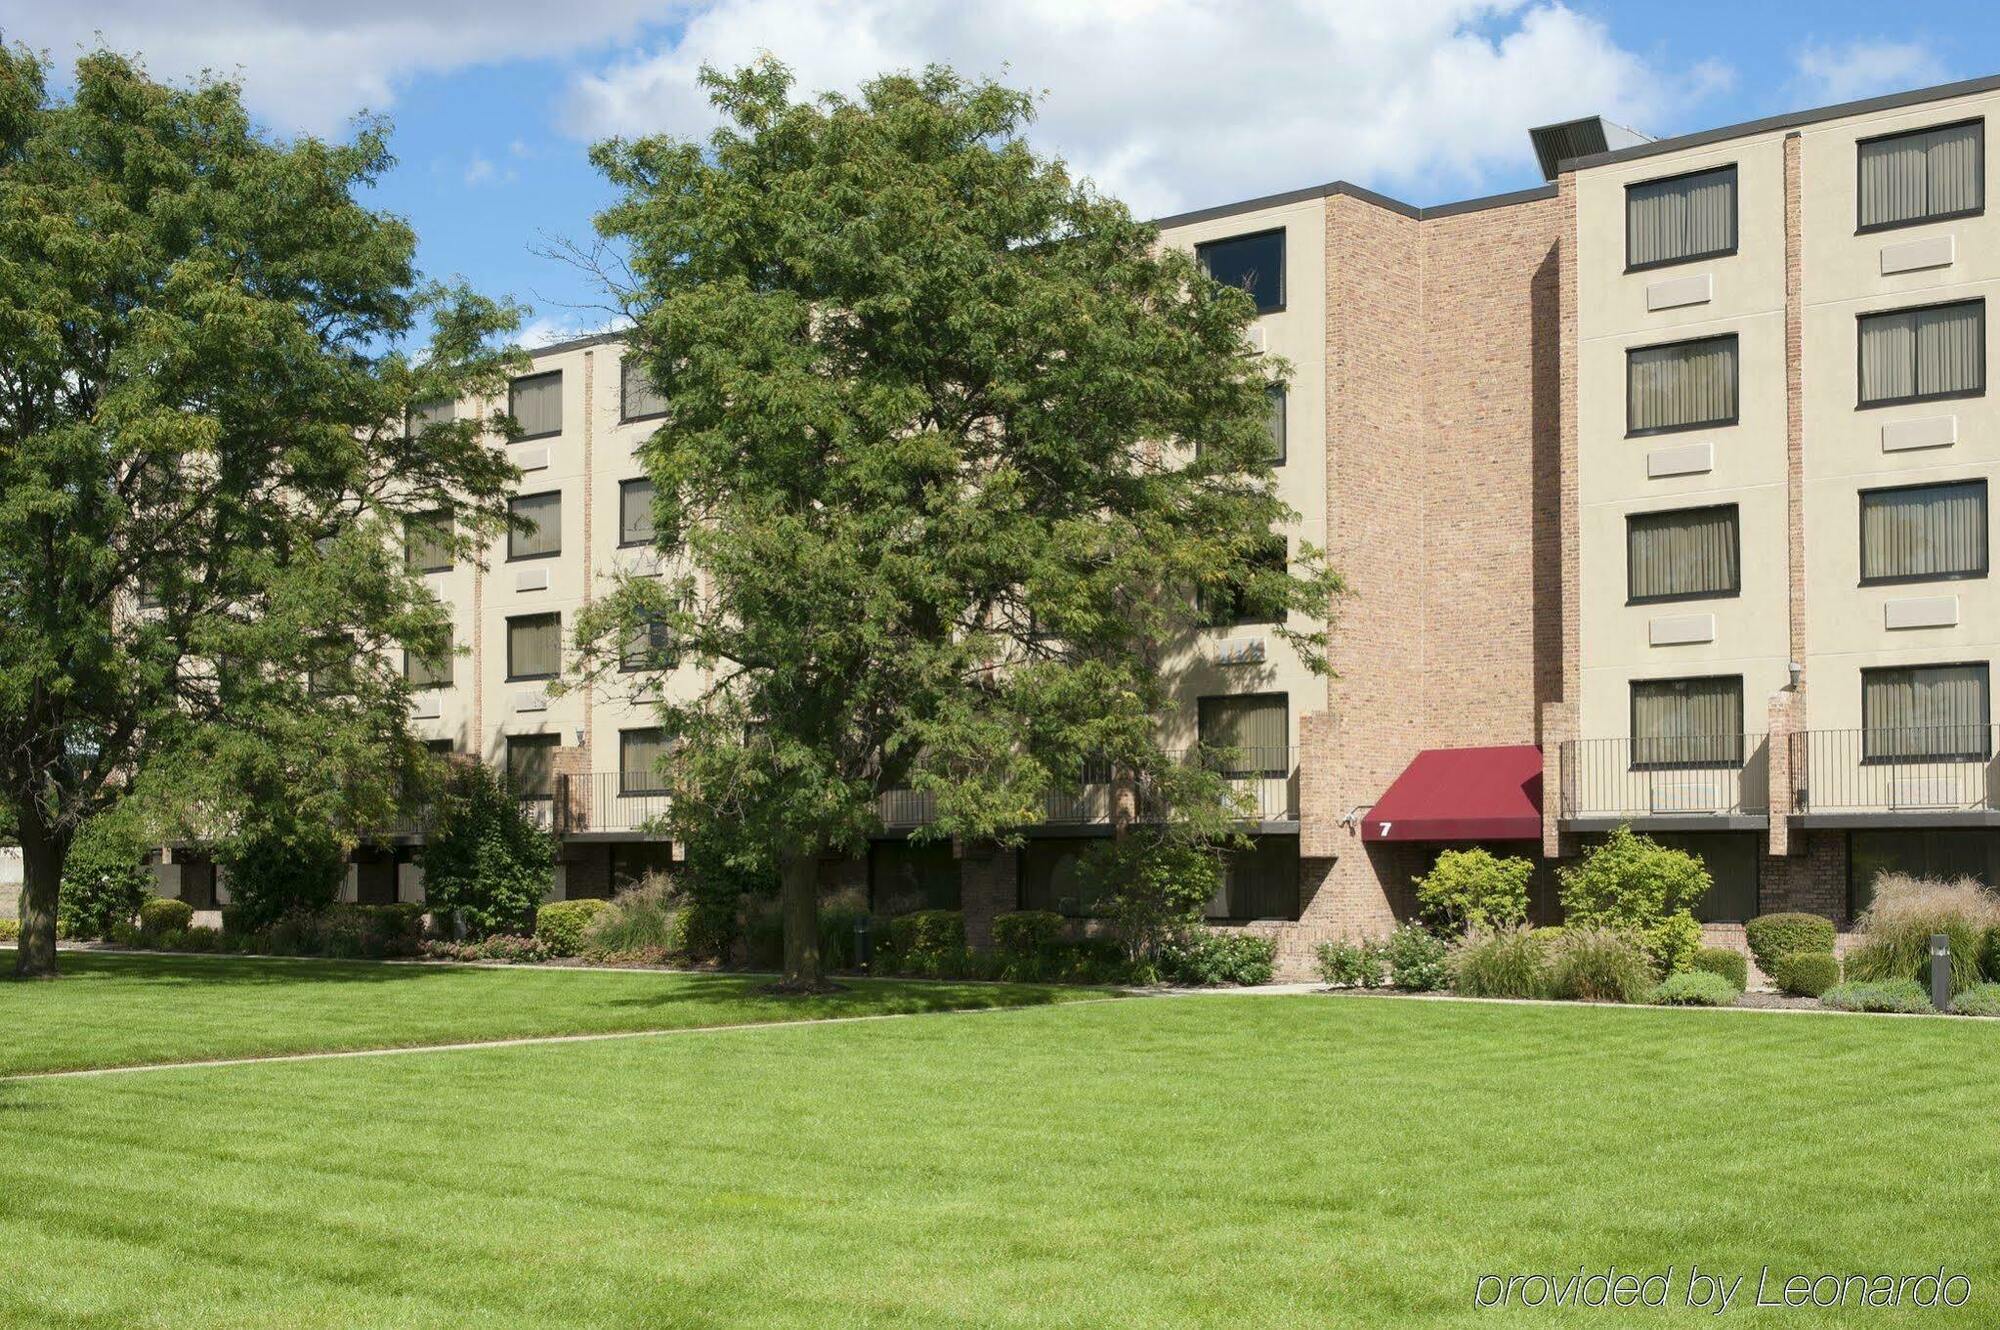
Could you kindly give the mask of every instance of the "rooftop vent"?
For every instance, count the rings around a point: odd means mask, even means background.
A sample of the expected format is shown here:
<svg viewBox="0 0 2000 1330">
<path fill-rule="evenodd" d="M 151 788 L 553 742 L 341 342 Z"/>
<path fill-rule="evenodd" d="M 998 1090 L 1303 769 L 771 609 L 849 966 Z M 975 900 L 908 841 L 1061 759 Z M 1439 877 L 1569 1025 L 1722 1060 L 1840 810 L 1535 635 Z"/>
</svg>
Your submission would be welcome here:
<svg viewBox="0 0 2000 1330">
<path fill-rule="evenodd" d="M 1530 134 L 1541 169 L 1546 180 L 1555 180 L 1562 161 L 1654 141 L 1651 137 L 1598 116 L 1589 116 L 1531 129 Z"/>
</svg>

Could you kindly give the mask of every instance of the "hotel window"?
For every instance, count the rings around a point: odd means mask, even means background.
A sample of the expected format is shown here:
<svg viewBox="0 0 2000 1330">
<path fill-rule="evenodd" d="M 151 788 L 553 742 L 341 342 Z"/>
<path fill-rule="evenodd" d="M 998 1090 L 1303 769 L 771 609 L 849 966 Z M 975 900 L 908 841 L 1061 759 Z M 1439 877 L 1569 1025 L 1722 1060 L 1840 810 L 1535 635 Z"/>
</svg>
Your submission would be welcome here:
<svg viewBox="0 0 2000 1330">
<path fill-rule="evenodd" d="M 1259 314 L 1282 310 L 1285 305 L 1284 263 L 1285 257 L 1285 232 L 1283 228 L 1196 245 L 1195 254 L 1202 271 L 1217 282 L 1244 290 L 1251 295 Z"/>
<path fill-rule="evenodd" d="M 1737 506 L 1732 504 L 1628 515 L 1628 603 L 1636 604 L 1737 595 L 1740 590 L 1740 538 Z"/>
<path fill-rule="evenodd" d="M 1644 435 L 1735 424 L 1738 412 L 1738 339 L 1734 333 L 1720 336 L 1628 350 L 1628 435 Z"/>
<path fill-rule="evenodd" d="M 1891 873 L 1950 881 L 1970 876 L 1990 888 L 2000 887 L 2000 831 L 1980 828 L 1901 829 L 1855 830 L 1848 833 L 1847 859 L 1850 918 L 1858 917 L 1871 905 L 1878 876 Z"/>
<path fill-rule="evenodd" d="M 878 840 L 869 845 L 869 905 L 873 912 L 891 916 L 924 909 L 959 910 L 962 902 L 961 866 L 949 840 L 914 843 L 904 840 Z"/>
<path fill-rule="evenodd" d="M 647 478 L 622 481 L 620 487 L 620 528 L 619 543 L 621 547 L 650 545 L 654 538 L 653 502 L 655 492 L 653 482 Z"/>
<path fill-rule="evenodd" d="M 451 516 L 445 513 L 431 513 L 405 520 L 405 555 L 407 571 L 424 574 L 449 570 L 454 564 L 449 542 L 453 529 Z"/>
<path fill-rule="evenodd" d="M 665 395 L 653 386 L 643 367 L 629 354 L 621 362 L 621 422 L 628 422 L 658 417 L 666 413 Z"/>
<path fill-rule="evenodd" d="M 1284 464 L 1287 454 L 1287 391 L 1282 385 L 1272 385 L 1267 388 L 1268 418 L 1268 429 L 1271 441 L 1271 461 L 1274 466 Z"/>
<path fill-rule="evenodd" d="M 511 681 L 555 678 L 559 672 L 561 644 L 561 617 L 559 613 L 511 617 L 507 619 L 507 677 Z"/>
<path fill-rule="evenodd" d="M 1027 839 L 1019 852 L 1017 875 L 1017 902 L 1019 909 L 1052 911 L 1067 917 L 1093 917 L 1107 913 L 1111 902 L 1103 897 L 1101 887 L 1084 872 L 1084 860 L 1098 840 L 1094 838 L 1070 837 L 1035 837 Z"/>
<path fill-rule="evenodd" d="M 1731 166 L 1626 186 L 1627 271 L 1631 271 L 1733 254 L 1737 247 L 1737 167 Z"/>
<path fill-rule="evenodd" d="M 1205 917 L 1214 920 L 1296 920 L 1299 916 L 1299 841 L 1295 835 L 1253 836 L 1250 848 L 1226 851 L 1221 861 L 1221 883 L 1205 909 Z"/>
<path fill-rule="evenodd" d="M 1977 663 L 1862 670 L 1863 761 L 1868 762 L 1930 761 L 1984 761 L 1991 757 L 1990 731 L 1989 666 Z"/>
<path fill-rule="evenodd" d="M 1860 493 L 1860 542 L 1862 583 L 1875 584 L 1985 577 L 1988 571 L 1988 528 L 1987 481 L 1979 480 L 1867 490 Z"/>
<path fill-rule="evenodd" d="M 509 516 L 517 525 L 510 525 L 508 541 L 508 560 L 514 561 L 558 556 L 561 552 L 561 495 L 558 490 L 544 493 L 517 497 L 509 501 Z"/>
<path fill-rule="evenodd" d="M 1891 228 L 1977 214 L 1983 210 L 1983 122 L 1978 120 L 1862 140 L 1858 144 L 1858 228 L 1863 231 Z"/>
<path fill-rule="evenodd" d="M 1289 774 L 1288 728 L 1288 697 L 1278 694 L 1203 697 L 1198 700 L 1198 741 L 1224 776 L 1236 779 L 1258 777 L 1283 778 Z"/>
<path fill-rule="evenodd" d="M 672 669 L 675 663 L 673 656 L 673 636 L 670 626 L 664 619 L 649 616 L 644 624 L 633 631 L 626 639 L 621 650 L 619 669 L 624 672 Z"/>
<path fill-rule="evenodd" d="M 412 687 L 418 689 L 451 687 L 454 683 L 453 672 L 454 653 L 449 647 L 439 659 L 432 660 L 406 650 L 404 654 L 404 669 L 405 677 Z"/>
<path fill-rule="evenodd" d="M 1738 676 L 1633 681 L 1631 689 L 1632 766 L 1637 769 L 1734 768 L 1744 764 L 1744 721 L 1742 677 Z"/>
<path fill-rule="evenodd" d="M 510 791 L 519 799 L 550 799 L 553 794 L 553 757 L 559 745 L 559 735 L 509 735 L 506 740 L 507 777 Z"/>
<path fill-rule="evenodd" d="M 452 422 L 455 418 L 455 404 L 450 400 L 416 404 L 406 412 L 405 436 L 411 438 L 419 437 L 425 428 L 432 424 Z"/>
<path fill-rule="evenodd" d="M 1865 314 L 1858 317 L 1859 406 L 1867 407 L 1943 398 L 1982 395 L 1985 384 L 1984 300 L 1972 300 L 1912 309 Z"/>
<path fill-rule="evenodd" d="M 1212 627 L 1227 627 L 1250 623 L 1276 623 L 1284 621 L 1286 610 L 1283 601 L 1270 595 L 1259 595 L 1242 581 L 1232 581 L 1220 587 L 1202 592 L 1202 606 L 1207 624 Z M 1248 560 L 1251 574 L 1283 574 L 1287 569 L 1287 546 L 1284 536 L 1272 534 Z"/>
<path fill-rule="evenodd" d="M 661 769 L 667 750 L 664 728 L 654 727 L 620 731 L 620 793 L 624 795 L 663 793 L 665 789 Z"/>
<path fill-rule="evenodd" d="M 427 753 L 440 758 L 447 758 L 453 755 L 456 750 L 456 742 L 451 738 L 434 738 L 422 740 L 422 746 Z"/>
<path fill-rule="evenodd" d="M 514 379 L 510 385 L 509 412 L 522 430 L 516 441 L 552 436 L 560 433 L 562 426 L 562 375 L 560 370 Z"/>
</svg>

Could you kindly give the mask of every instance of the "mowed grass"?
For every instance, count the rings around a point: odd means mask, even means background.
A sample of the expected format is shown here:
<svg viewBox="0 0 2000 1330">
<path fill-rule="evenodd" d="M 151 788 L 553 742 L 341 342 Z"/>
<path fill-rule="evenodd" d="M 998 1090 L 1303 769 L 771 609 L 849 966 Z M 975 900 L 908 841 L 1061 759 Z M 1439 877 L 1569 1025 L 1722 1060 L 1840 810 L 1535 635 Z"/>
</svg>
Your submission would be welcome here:
<svg viewBox="0 0 2000 1330">
<path fill-rule="evenodd" d="M 1749 1276 L 1723 1325 L 1991 1325 L 2000 1314 L 1999 1132 L 1991 1125 L 1995 1028 L 1988 1023 L 1328 998 L 1219 996 L 1098 1003 L 624 1041 L 0 1083 L 0 1323 L 95 1326 L 1354 1326 L 1716 1323 L 1684 1302 L 1687 1267 Z M 1973 1299 L 1956 1312 L 1749 1309 L 1758 1270 L 1918 1273 L 1942 1265 L 1969 1275 Z M 1667 1311 L 1475 1311 L 1478 1275 L 1578 1269 L 1675 1270 Z"/>
<path fill-rule="evenodd" d="M 0 1075 L 258 1055 L 334 1051 L 551 1035 L 616 1032 L 839 1016 L 891 1014 L 1062 1001 L 1101 993 L 1033 986 L 847 980 L 842 991 L 800 1002 L 766 993 L 771 977 L 522 967 L 514 968 L 304 960 L 64 952 L 55 982 L 0 982 Z M 11 974 L 13 951 L 0 951 L 0 975 Z"/>
</svg>

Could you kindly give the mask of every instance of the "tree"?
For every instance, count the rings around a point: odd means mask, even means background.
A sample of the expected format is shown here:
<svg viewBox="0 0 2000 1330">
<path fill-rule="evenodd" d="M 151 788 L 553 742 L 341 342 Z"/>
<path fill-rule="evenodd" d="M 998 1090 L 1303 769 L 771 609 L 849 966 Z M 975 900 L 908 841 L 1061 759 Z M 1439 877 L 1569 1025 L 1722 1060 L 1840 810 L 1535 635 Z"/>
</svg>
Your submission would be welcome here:
<svg viewBox="0 0 2000 1330">
<path fill-rule="evenodd" d="M 435 820 L 418 857 L 424 873 L 425 895 L 437 921 L 454 920 L 473 936 L 532 931 L 536 910 L 546 899 L 553 880 L 554 844 L 552 836 L 540 829 L 491 769 L 472 763 L 454 763 Z"/>
<path fill-rule="evenodd" d="M 1238 813 L 1217 770 L 1169 762 L 1157 738 L 1170 698 L 1159 667 L 1200 621 L 1196 593 L 1238 588 L 1295 616 L 1275 632 L 1323 667 L 1323 622 L 1339 582 L 1309 545 L 1278 569 L 1266 557 L 1269 532 L 1293 516 L 1273 493 L 1266 389 L 1282 369 L 1246 348 L 1251 299 L 1212 282 L 1147 226 L 1023 142 L 1031 98 L 939 68 L 872 80 L 857 97 L 793 103 L 789 72 L 771 62 L 704 80 L 727 123 L 704 143 L 663 137 L 599 144 L 592 157 L 623 196 L 597 223 L 630 265 L 631 346 L 670 407 L 642 454 L 656 487 L 655 531 L 670 576 L 632 580 L 580 618 L 584 674 L 609 679 L 623 647 L 649 622 L 707 671 L 700 695 L 659 705 L 677 752 L 669 778 L 677 839 L 732 820 L 774 850 L 782 885 L 787 987 L 819 984 L 814 881 L 823 856 L 855 853 L 878 826 L 877 797 L 898 787 L 927 792 L 936 810 L 926 837 L 994 838 L 1037 820 L 1048 791 L 1075 788 L 1087 762 L 1112 763 L 1189 837 L 1224 835 Z"/>
<path fill-rule="evenodd" d="M 417 278 L 410 227 L 355 200 L 389 164 L 383 123 L 362 121 L 351 142 L 273 141 L 256 130 L 229 82 L 163 87 L 117 54 L 82 58 L 68 99 L 51 96 L 38 58 L 0 50 L 0 749 L 0 798 L 16 815 L 26 870 L 17 975 L 53 976 L 55 911 L 64 861 L 81 826 L 127 799 L 174 809 L 199 839 L 222 840 L 245 818 L 245 789 L 284 801 L 292 812 L 355 820 L 387 813 L 400 773 L 422 757 L 407 735 L 400 646 L 432 656 L 449 648 L 448 621 L 400 559 L 405 522 L 442 513 L 461 552 L 498 529 L 514 469 L 483 436 L 507 420 L 406 423 L 415 405 L 498 391 L 515 356 L 492 345 L 518 319 L 515 309 Z"/>
</svg>

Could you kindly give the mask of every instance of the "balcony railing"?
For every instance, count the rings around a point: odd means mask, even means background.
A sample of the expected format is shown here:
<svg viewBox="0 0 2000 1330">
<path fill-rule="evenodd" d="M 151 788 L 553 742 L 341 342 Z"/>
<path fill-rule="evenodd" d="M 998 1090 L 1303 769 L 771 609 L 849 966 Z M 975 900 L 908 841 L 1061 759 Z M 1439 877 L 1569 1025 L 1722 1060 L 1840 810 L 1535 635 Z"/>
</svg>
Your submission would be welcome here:
<svg viewBox="0 0 2000 1330">
<path fill-rule="evenodd" d="M 555 803 L 561 815 L 560 834 L 625 832 L 648 835 L 669 810 L 669 798 L 664 789 L 633 787 L 620 772 L 558 775 Z"/>
<path fill-rule="evenodd" d="M 1995 752 L 2000 745 L 2000 726 L 1964 724 L 1930 727 L 1799 731 L 1789 737 L 1794 789 L 1794 811 L 1805 815 L 1890 812 L 1984 812 L 1996 808 Z"/>
<path fill-rule="evenodd" d="M 1246 819 L 1262 822 L 1289 821 L 1298 817 L 1296 755 L 1289 747 L 1217 750 L 1201 748 L 1173 751 L 1166 755 L 1176 763 L 1206 763 L 1223 774 L 1229 786 L 1242 800 Z M 1106 773 L 1094 773 L 1071 791 L 1050 791 L 1044 798 L 1041 825 L 1106 825 L 1114 819 L 1118 787 Z M 886 827 L 899 828 L 917 827 L 935 820 L 935 795 L 929 791 L 904 789 L 885 792 L 878 802 L 878 813 Z M 1158 821 L 1165 815 L 1161 800 L 1142 781 L 1134 790 L 1134 815 L 1138 821 Z"/>
<path fill-rule="evenodd" d="M 1641 819 L 1663 817 L 1756 816 L 1768 813 L 1768 740 L 1763 734 L 1645 738 L 1574 739 L 1561 744 L 1559 814 L 1564 819 Z"/>
</svg>

